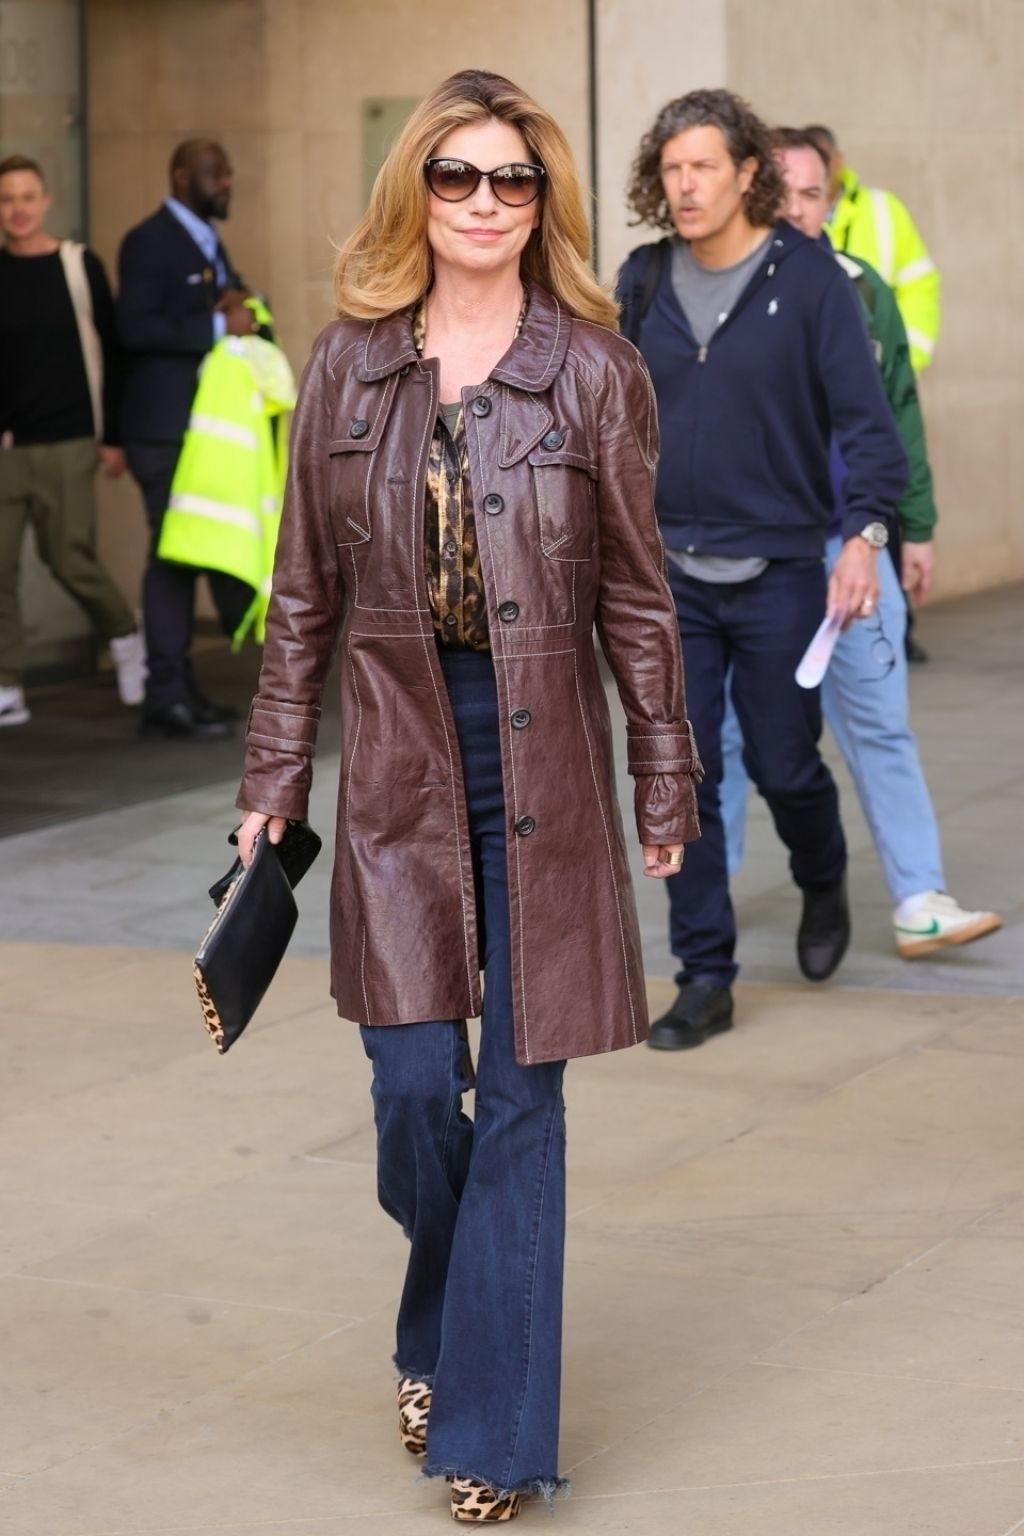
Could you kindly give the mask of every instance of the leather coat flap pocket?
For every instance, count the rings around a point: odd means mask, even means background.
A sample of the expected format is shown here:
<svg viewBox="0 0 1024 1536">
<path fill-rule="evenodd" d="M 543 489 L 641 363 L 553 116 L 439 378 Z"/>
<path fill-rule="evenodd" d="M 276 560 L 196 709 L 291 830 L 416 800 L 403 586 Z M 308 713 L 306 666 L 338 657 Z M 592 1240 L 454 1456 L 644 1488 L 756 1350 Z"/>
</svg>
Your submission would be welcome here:
<svg viewBox="0 0 1024 1536">
<path fill-rule="evenodd" d="M 509 468 L 521 461 L 553 427 L 554 419 L 546 405 L 534 396 L 506 390 L 504 394 L 498 462 L 501 468 Z"/>
<path fill-rule="evenodd" d="M 338 546 L 362 544 L 370 541 L 372 533 L 370 522 L 367 490 L 371 460 L 363 456 L 353 454 L 348 443 L 330 442 L 329 447 L 329 514 L 335 541 Z"/>
<path fill-rule="evenodd" d="M 394 373 L 383 385 L 369 386 L 359 392 L 364 398 L 354 402 L 354 411 L 348 420 L 334 420 L 333 427 L 337 435 L 328 442 L 328 451 L 331 456 L 370 453 L 379 447 L 387 423 L 400 376 Z"/>
<path fill-rule="evenodd" d="M 374 460 L 371 456 L 380 446 L 397 386 L 398 376 L 394 374 L 383 386 L 367 387 L 355 404 L 355 412 L 349 420 L 346 435 L 334 437 L 328 441 L 330 517 L 336 543 L 339 547 L 363 544 L 371 539 L 369 483 Z M 336 433 L 343 424 L 336 419 L 333 426 Z"/>
<path fill-rule="evenodd" d="M 587 453 L 574 451 L 568 434 L 561 446 L 545 448 L 541 444 L 531 450 L 528 459 L 532 469 L 539 523 L 541 549 L 548 558 L 560 561 L 586 561 L 592 558 L 596 532 L 595 485 L 599 473 Z"/>
<path fill-rule="evenodd" d="M 598 480 L 599 471 L 587 444 L 580 441 L 574 445 L 572 429 L 564 434 L 563 442 L 557 447 L 546 447 L 543 439 L 529 451 L 528 462 L 533 466 L 564 466 L 581 470 L 594 481 Z"/>
</svg>

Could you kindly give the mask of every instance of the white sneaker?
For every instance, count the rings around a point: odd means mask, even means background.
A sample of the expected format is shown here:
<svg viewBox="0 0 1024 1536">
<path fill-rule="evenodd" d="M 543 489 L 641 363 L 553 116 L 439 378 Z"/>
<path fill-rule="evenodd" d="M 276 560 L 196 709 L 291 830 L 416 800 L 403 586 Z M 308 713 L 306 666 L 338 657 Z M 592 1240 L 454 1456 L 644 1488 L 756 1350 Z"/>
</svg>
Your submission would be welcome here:
<svg viewBox="0 0 1024 1536">
<path fill-rule="evenodd" d="M 897 948 L 901 957 L 907 959 L 921 958 L 947 947 L 962 945 L 994 932 L 1002 927 L 1002 918 L 992 911 L 966 911 L 950 896 L 944 892 L 934 891 L 928 893 L 913 916 L 900 921 L 893 919 Z"/>
<path fill-rule="evenodd" d="M 126 706 L 137 706 L 143 702 L 147 672 L 145 642 L 142 634 L 137 631 L 129 635 L 115 638 L 109 642 L 111 655 L 116 671 L 119 697 Z"/>
<path fill-rule="evenodd" d="M 27 723 L 30 718 L 30 712 L 26 705 L 23 689 L 19 686 L 0 686 L 0 727 L 17 725 Z"/>
</svg>

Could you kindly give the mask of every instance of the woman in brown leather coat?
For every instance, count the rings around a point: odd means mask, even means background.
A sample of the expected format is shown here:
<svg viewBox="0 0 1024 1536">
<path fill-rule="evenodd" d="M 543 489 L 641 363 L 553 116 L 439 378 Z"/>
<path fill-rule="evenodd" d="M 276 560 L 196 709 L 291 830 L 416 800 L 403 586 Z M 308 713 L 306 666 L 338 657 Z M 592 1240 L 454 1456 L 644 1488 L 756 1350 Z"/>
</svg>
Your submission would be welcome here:
<svg viewBox="0 0 1024 1536">
<path fill-rule="evenodd" d="M 463 1520 L 512 1518 L 525 1491 L 550 1495 L 560 1484 L 557 1459 L 565 1172 L 562 1078 L 566 1058 L 632 1046 L 647 1034 L 641 946 L 614 786 L 609 715 L 592 639 L 595 623 L 624 707 L 644 873 L 657 879 L 678 872 L 684 843 L 698 835 L 693 783 L 700 770 L 684 709 L 681 655 L 652 502 L 658 431 L 650 383 L 637 351 L 615 333 L 616 311 L 587 266 L 588 236 L 578 178 L 565 137 L 549 114 L 504 78 L 470 70 L 445 81 L 413 114 L 379 175 L 366 216 L 338 259 L 338 318 L 316 340 L 300 393 L 259 692 L 251 710 L 242 790 L 244 857 L 263 824 L 276 842 L 287 818 L 305 817 L 323 678 L 339 646 L 344 740 L 331 909 L 333 990 L 341 1016 L 358 1021 L 373 1071 L 380 1199 L 412 1244 L 397 1327 L 401 1438 L 434 1475 L 452 1479 L 452 1514 Z M 464 1021 L 483 1011 L 473 1122 L 461 1110 L 472 1077 Z"/>
</svg>

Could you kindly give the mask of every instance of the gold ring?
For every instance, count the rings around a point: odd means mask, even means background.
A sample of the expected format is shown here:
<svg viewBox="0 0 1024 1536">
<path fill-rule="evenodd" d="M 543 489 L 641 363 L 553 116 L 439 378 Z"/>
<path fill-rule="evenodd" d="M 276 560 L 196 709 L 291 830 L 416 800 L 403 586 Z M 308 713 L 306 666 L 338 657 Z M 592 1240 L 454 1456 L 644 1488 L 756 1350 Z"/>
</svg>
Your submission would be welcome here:
<svg viewBox="0 0 1024 1536">
<path fill-rule="evenodd" d="M 672 854 L 662 851 L 660 856 L 662 862 L 668 865 L 676 867 L 680 867 L 683 862 L 683 852 L 681 849 L 678 853 Z"/>
</svg>

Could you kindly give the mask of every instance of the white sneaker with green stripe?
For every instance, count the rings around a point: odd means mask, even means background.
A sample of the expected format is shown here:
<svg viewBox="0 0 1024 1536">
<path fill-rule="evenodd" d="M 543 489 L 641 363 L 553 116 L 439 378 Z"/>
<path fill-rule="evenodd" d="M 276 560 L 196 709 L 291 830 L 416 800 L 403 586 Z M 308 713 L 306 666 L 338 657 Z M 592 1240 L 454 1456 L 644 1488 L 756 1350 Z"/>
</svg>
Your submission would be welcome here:
<svg viewBox="0 0 1024 1536">
<path fill-rule="evenodd" d="M 969 911 L 962 909 L 954 899 L 944 892 L 933 891 L 926 894 L 912 915 L 894 919 L 894 929 L 898 953 L 905 959 L 923 958 L 942 949 L 968 943 L 994 932 L 1002 927 L 1002 920 L 997 913 L 989 911 Z"/>
</svg>

